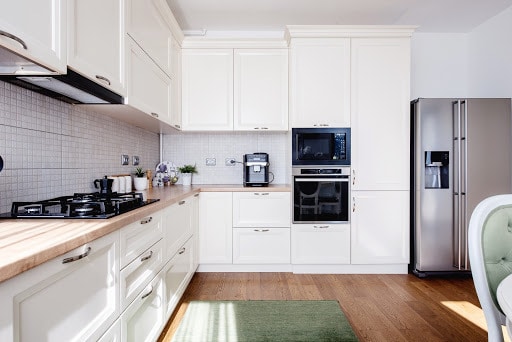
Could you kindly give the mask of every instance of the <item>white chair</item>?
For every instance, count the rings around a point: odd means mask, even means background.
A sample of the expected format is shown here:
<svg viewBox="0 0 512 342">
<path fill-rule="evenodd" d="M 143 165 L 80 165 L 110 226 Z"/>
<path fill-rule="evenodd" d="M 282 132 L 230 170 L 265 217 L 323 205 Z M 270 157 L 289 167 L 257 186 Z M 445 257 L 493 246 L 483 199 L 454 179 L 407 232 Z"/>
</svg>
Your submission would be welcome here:
<svg viewBox="0 0 512 342">
<path fill-rule="evenodd" d="M 497 195 L 485 199 L 476 207 L 471 216 L 468 233 L 468 245 L 473 279 L 477 294 L 484 313 L 488 329 L 488 341 L 493 342 L 502 342 L 503 338 L 502 326 L 506 324 L 506 317 L 497 300 L 497 288 L 504 279 L 512 273 L 512 195 Z"/>
</svg>

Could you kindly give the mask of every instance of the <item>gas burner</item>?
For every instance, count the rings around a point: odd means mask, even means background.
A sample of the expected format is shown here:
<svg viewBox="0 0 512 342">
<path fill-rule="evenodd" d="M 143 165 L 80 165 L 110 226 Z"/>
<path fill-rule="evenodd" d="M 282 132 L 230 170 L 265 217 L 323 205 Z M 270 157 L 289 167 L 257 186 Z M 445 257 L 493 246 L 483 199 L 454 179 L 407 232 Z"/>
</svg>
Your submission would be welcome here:
<svg viewBox="0 0 512 342">
<path fill-rule="evenodd" d="M 72 196 L 64 196 L 41 201 L 29 202 L 13 202 L 11 212 L 2 214 L 1 213 L 0 218 L 110 218 L 158 201 L 158 199 L 153 199 L 143 200 L 143 194 L 134 192 L 121 194 L 115 192 L 104 194 L 96 192 L 97 193 L 76 193 Z"/>
</svg>

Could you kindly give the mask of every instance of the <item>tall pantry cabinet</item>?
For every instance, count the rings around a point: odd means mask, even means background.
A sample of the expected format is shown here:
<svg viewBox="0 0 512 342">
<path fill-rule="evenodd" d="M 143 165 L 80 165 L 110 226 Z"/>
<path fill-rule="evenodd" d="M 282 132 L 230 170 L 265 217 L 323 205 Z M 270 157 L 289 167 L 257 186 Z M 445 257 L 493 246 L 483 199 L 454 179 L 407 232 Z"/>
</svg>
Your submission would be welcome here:
<svg viewBox="0 0 512 342">
<path fill-rule="evenodd" d="M 409 191 L 409 127 L 410 75 L 410 40 L 414 27 L 406 26 L 288 26 L 288 37 L 290 41 L 290 127 L 320 127 L 324 126 L 351 127 L 351 183 L 350 236 L 345 236 L 350 242 L 350 265 L 385 265 L 387 271 L 406 272 L 409 259 L 409 229 L 408 225 Z"/>
</svg>

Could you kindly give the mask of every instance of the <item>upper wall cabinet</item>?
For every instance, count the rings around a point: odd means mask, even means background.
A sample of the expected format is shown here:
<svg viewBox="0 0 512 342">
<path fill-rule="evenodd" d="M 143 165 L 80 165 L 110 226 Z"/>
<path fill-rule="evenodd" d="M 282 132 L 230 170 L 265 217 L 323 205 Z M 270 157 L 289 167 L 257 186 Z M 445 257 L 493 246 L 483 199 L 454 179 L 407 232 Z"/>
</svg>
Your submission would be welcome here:
<svg viewBox="0 0 512 342">
<path fill-rule="evenodd" d="M 223 130 L 227 131 L 288 130 L 288 56 L 287 49 L 267 48 L 246 48 L 234 49 L 224 48 L 220 49 L 210 48 L 184 48 L 182 54 L 182 125 L 184 130 Z"/>
<path fill-rule="evenodd" d="M 162 5 L 162 1 L 158 0 L 126 0 L 126 7 L 127 5 L 126 26 L 128 35 L 132 37 L 166 74 L 173 77 L 172 66 L 172 33 L 170 28 L 161 13 L 164 9 L 169 10 L 166 4 Z"/>
<path fill-rule="evenodd" d="M 124 0 L 118 0 L 73 0 L 68 2 L 68 63 L 69 67 L 121 95 L 126 96 L 123 62 L 124 58 Z"/>
<path fill-rule="evenodd" d="M 292 127 L 326 127 L 330 126 L 343 127 L 350 127 L 350 38 L 295 38 L 291 40 L 290 59 L 290 122 Z"/>
<path fill-rule="evenodd" d="M 17 54 L 32 60 L 43 66 L 59 73 L 66 73 L 66 7 L 67 1 L 63 0 L 18 0 L 14 1 L 3 1 L 0 16 L 0 45 Z M 0 71 L 12 73 L 15 71 L 12 67 L 20 68 L 14 64 L 6 67 L 0 63 Z"/>
</svg>

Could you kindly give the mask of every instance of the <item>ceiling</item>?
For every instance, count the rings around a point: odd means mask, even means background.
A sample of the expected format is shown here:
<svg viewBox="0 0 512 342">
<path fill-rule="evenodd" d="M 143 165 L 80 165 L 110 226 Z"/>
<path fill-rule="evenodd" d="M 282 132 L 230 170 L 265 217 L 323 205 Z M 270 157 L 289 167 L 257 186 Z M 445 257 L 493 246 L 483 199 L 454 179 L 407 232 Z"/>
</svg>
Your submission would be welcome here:
<svg viewBox="0 0 512 342">
<path fill-rule="evenodd" d="M 185 34 L 206 30 L 206 32 L 219 31 L 283 31 L 285 25 L 419 25 L 417 32 L 465 33 L 471 30 L 512 5 L 512 0 L 166 0 Z"/>
</svg>

